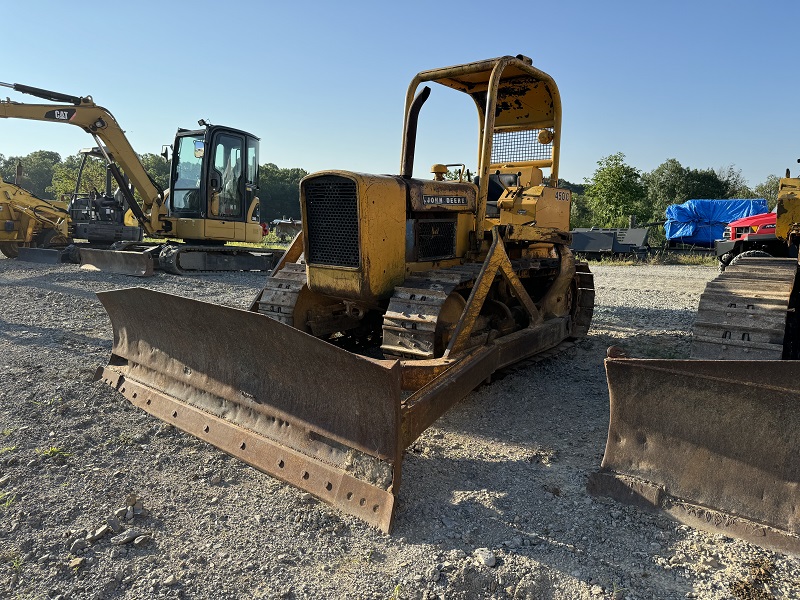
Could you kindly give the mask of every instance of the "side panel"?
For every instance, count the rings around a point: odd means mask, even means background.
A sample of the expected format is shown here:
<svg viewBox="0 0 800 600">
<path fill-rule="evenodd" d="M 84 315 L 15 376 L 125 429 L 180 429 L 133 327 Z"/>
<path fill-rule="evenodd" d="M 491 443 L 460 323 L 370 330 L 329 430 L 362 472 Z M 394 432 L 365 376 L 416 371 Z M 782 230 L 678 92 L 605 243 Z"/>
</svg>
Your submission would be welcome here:
<svg viewBox="0 0 800 600">
<path fill-rule="evenodd" d="M 782 240 L 788 240 L 791 234 L 800 235 L 800 179 L 796 178 L 784 178 L 780 180 L 779 189 L 779 195 L 777 209 L 777 217 L 775 234 Z"/>
<path fill-rule="evenodd" d="M 242 225 L 234 221 L 223 221 L 211 219 L 207 219 L 205 222 L 205 236 L 207 239 L 220 240 L 235 240 L 237 225 Z"/>
<path fill-rule="evenodd" d="M 201 219 L 180 219 L 180 218 L 173 221 L 174 228 L 170 236 L 172 238 L 187 239 L 204 239 L 206 236 L 206 229 L 204 225 L 205 221 Z"/>
</svg>

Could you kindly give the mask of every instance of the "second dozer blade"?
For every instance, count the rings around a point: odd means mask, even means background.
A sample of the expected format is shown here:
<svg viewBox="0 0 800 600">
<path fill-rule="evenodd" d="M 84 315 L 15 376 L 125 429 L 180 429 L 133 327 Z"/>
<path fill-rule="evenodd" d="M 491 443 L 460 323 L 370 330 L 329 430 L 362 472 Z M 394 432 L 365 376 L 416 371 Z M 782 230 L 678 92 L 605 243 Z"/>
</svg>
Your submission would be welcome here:
<svg viewBox="0 0 800 600">
<path fill-rule="evenodd" d="M 606 359 L 611 406 L 608 439 L 601 470 L 590 477 L 589 491 L 646 508 L 661 510 L 689 525 L 746 539 L 752 543 L 794 553 L 800 552 L 800 361 L 732 361 L 650 360 Z"/>
</svg>

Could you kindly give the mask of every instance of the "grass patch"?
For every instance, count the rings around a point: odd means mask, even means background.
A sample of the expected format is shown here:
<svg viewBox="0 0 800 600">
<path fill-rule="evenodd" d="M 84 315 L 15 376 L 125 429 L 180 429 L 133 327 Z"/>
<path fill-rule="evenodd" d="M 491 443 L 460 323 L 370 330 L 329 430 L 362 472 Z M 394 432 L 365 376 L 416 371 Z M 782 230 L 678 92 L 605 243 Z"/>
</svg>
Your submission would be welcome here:
<svg viewBox="0 0 800 600">
<path fill-rule="evenodd" d="M 0 492 L 0 510 L 7 511 L 15 502 L 17 497 L 16 493 L 8 492 Z"/>
<path fill-rule="evenodd" d="M 35 449 L 36 453 L 46 458 L 54 458 L 58 457 L 62 458 L 66 458 L 71 456 L 70 452 L 66 452 L 63 448 L 52 446 L 46 449 Z"/>
<path fill-rule="evenodd" d="M 292 240 L 282 241 L 275 233 L 271 233 L 268 235 L 263 237 L 261 242 L 256 243 L 234 242 L 228 242 L 226 246 L 248 247 L 285 250 L 289 245 Z M 150 243 L 159 244 L 175 240 L 168 240 L 165 238 L 153 238 L 145 237 L 143 241 L 145 243 Z"/>
<path fill-rule="evenodd" d="M 12 452 L 17 449 L 17 446 L 6 446 L 0 448 L 0 454 L 9 453 L 7 452 Z"/>
<path fill-rule="evenodd" d="M 20 553 L 16 550 L 8 550 L 0 553 L 0 562 L 9 565 L 14 573 L 19 573 L 22 571 L 23 563 L 23 559 Z"/>
<path fill-rule="evenodd" d="M 1 431 L 0 432 L 3 436 L 9 436 L 16 430 L 13 428 L 6 428 Z"/>
<path fill-rule="evenodd" d="M 633 255 L 612 255 L 604 256 L 598 259 L 587 258 L 578 254 L 577 258 L 587 262 L 591 265 L 613 266 L 672 265 L 706 266 L 715 267 L 719 264 L 716 256 L 705 254 L 678 254 L 666 252 L 657 252 L 642 258 L 638 258 Z"/>
<path fill-rule="evenodd" d="M 36 401 L 32 401 L 32 404 L 39 406 L 52 406 L 63 402 L 63 398 L 59 396 L 59 397 L 50 398 L 46 400 Z"/>
</svg>

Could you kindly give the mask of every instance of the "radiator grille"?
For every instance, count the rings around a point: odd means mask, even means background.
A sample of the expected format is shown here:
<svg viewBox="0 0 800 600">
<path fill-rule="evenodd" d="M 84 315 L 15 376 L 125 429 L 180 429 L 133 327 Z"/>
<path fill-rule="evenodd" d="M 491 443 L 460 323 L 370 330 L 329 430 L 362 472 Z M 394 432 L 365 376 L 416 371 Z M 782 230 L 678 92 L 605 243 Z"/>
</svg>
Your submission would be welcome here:
<svg viewBox="0 0 800 600">
<path fill-rule="evenodd" d="M 538 137 L 540 129 L 501 132 L 495 132 L 493 136 L 493 143 L 491 157 L 491 163 L 498 164 L 539 160 L 551 160 L 553 148 L 552 142 L 548 144 L 539 143 Z"/>
<path fill-rule="evenodd" d="M 309 254 L 306 258 L 307 263 L 358 268 L 360 264 L 357 185 L 354 181 L 340 176 L 327 175 L 304 181 L 304 190 Z"/>
<path fill-rule="evenodd" d="M 419 220 L 417 224 L 417 260 L 428 260 L 450 258 L 455 255 L 456 235 L 456 220 Z"/>
</svg>

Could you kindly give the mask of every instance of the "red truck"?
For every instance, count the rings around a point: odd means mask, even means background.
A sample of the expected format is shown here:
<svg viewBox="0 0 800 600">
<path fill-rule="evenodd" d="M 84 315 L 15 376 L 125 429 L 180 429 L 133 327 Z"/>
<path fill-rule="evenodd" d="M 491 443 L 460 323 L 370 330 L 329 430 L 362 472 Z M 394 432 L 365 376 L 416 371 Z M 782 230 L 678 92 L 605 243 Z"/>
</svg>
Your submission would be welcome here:
<svg viewBox="0 0 800 600">
<path fill-rule="evenodd" d="M 797 245 L 788 245 L 783 241 L 777 238 L 775 232 L 777 216 L 775 212 L 769 212 L 736 220 L 730 223 L 725 229 L 722 240 L 715 241 L 715 252 L 722 270 L 739 256 L 786 257 L 796 258 L 798 254 Z"/>
</svg>

